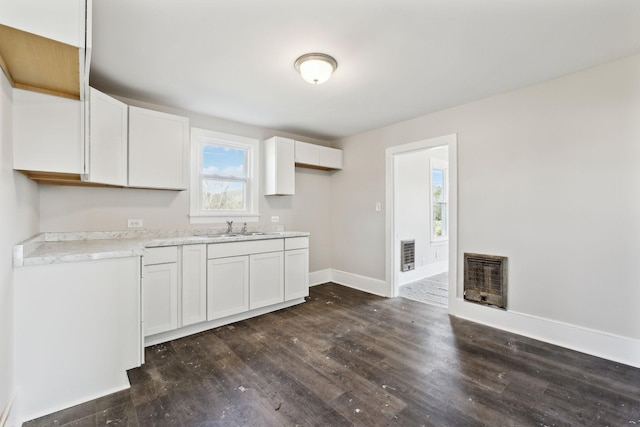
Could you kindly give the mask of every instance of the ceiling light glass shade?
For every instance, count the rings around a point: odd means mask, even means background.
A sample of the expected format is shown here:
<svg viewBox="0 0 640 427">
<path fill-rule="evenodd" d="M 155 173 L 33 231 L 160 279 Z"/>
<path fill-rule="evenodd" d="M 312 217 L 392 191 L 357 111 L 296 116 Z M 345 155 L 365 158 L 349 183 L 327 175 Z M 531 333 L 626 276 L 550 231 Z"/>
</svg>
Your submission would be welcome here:
<svg viewBox="0 0 640 427">
<path fill-rule="evenodd" d="M 328 80 L 337 67 L 337 63 L 335 59 L 328 55 L 320 53 L 309 53 L 298 58 L 295 62 L 295 67 L 299 72 L 304 80 L 312 84 L 322 84 Z"/>
</svg>

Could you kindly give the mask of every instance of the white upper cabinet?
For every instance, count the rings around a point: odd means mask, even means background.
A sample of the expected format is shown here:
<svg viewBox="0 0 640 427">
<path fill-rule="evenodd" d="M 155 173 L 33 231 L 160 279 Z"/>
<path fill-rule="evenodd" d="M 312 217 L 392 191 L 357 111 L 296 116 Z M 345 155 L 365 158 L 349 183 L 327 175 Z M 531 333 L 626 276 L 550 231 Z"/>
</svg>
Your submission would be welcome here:
<svg viewBox="0 0 640 427">
<path fill-rule="evenodd" d="M 88 86 L 88 77 L 92 39 L 91 15 L 92 11 L 92 0 L 1 0 L 0 5 L 0 56 L 4 59 L 0 63 L 13 87 L 41 92 L 74 99 L 84 100 Z"/>
<path fill-rule="evenodd" d="M 342 169 L 342 150 L 332 148 L 314 144 L 307 143 L 299 141 L 295 141 L 295 162 L 296 166 L 306 167 L 325 170 Z"/>
<path fill-rule="evenodd" d="M 266 140 L 264 144 L 265 150 L 265 161 L 264 165 L 265 173 L 265 195 L 294 195 L 295 189 L 294 140 L 281 137 L 273 137 Z"/>
<path fill-rule="evenodd" d="M 127 157 L 128 106 L 123 103 L 90 87 L 89 102 L 89 130 L 87 140 L 87 146 L 89 162 L 87 182 L 121 186 L 127 186 Z"/>
<path fill-rule="evenodd" d="M 85 14 L 87 10 L 91 11 L 91 0 L 3 0 L 0 9 L 0 24 L 8 26 L 77 47 L 85 48 L 85 33 L 86 27 Z"/>
<path fill-rule="evenodd" d="M 319 165 L 319 146 L 313 144 L 296 141 L 295 144 L 295 164 L 315 165 Z"/>
<path fill-rule="evenodd" d="M 132 187 L 180 190 L 186 190 L 188 183 L 188 158 L 189 136 L 189 122 L 188 118 L 135 107 L 129 107 L 129 176 L 128 185 Z"/>
<path fill-rule="evenodd" d="M 79 101 L 35 92 L 16 89 L 13 93 L 13 169 L 29 171 L 52 172 L 62 174 L 72 174 L 78 176 L 84 172 L 84 122 L 83 102 Z"/>
<path fill-rule="evenodd" d="M 343 165 L 342 154 L 342 150 L 326 147 L 320 146 L 319 153 L 319 166 L 324 168 L 331 169 L 342 169 Z"/>
</svg>

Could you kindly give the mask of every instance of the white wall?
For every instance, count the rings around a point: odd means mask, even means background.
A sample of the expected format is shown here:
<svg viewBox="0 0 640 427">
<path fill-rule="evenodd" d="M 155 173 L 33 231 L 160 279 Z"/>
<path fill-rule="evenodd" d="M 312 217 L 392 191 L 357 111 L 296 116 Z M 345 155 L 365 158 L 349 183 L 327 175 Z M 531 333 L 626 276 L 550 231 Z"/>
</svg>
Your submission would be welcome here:
<svg viewBox="0 0 640 427">
<path fill-rule="evenodd" d="M 189 224 L 189 192 L 129 189 L 70 187 L 42 185 L 40 189 L 40 231 L 76 231 L 121 230 L 127 228 L 127 218 L 143 218 L 145 228 L 183 229 L 204 227 Z M 276 225 L 270 222 L 272 216 L 280 216 L 280 224 L 287 230 L 310 231 L 310 270 L 315 271 L 329 268 L 329 247 L 330 237 L 327 232 L 330 222 L 329 200 L 331 180 L 331 172 L 318 171 L 296 168 L 296 196 L 264 196 L 264 183 L 261 184 L 260 208 L 261 218 L 259 224 L 250 224 L 255 227 Z M 251 126 L 124 98 L 119 98 L 128 104 L 189 117 L 191 126 L 263 140 L 275 135 L 297 138 L 304 141 L 325 144 L 325 142 L 283 133 L 273 130 Z"/>
<path fill-rule="evenodd" d="M 526 325 L 520 332 L 566 345 L 571 338 L 569 333 L 562 337 L 551 337 L 551 328 L 535 332 L 535 327 L 543 323 L 601 338 L 595 348 L 586 342 L 571 343 L 572 347 L 614 358 L 604 343 L 611 338 L 621 348 L 627 345 L 632 353 L 618 351 L 619 359 L 640 367 L 640 264 L 636 259 L 640 250 L 640 54 L 628 58 L 537 85 L 337 141 L 344 150 L 345 171 L 332 177 L 333 230 L 332 235 L 332 268 L 380 281 L 385 279 L 385 226 L 383 216 L 373 211 L 374 202 L 384 200 L 384 148 L 453 133 L 458 134 L 458 263 L 457 304 L 452 309 L 461 315 L 509 329 L 515 313 Z M 509 256 L 509 313 L 461 302 L 462 274 L 462 255 L 465 251 Z M 356 227 L 345 227 L 335 219 L 344 217 L 355 218 Z"/>
<path fill-rule="evenodd" d="M 431 157 L 446 160 L 446 148 L 438 148 L 436 149 L 428 149 L 396 154 L 396 186 L 395 195 L 396 201 L 395 214 L 397 241 L 394 245 L 394 250 L 400 251 L 400 241 L 415 239 L 415 270 L 399 273 L 399 285 L 405 284 L 419 279 L 446 271 L 449 247 L 447 242 L 431 242 L 431 209 L 430 198 L 431 182 L 430 165 Z"/>
<path fill-rule="evenodd" d="M 14 396 L 14 347 L 13 272 L 12 263 L 13 245 L 38 232 L 38 190 L 36 185 L 12 169 L 12 88 L 3 73 L 0 71 L 0 423 Z"/>
</svg>

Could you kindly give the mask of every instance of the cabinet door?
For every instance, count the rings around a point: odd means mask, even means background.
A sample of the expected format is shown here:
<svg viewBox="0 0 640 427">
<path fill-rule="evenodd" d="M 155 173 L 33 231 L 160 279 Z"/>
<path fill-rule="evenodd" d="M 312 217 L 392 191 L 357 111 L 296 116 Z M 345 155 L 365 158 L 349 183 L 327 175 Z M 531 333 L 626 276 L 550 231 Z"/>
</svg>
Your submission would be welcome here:
<svg viewBox="0 0 640 427">
<path fill-rule="evenodd" d="M 15 28 L 77 47 L 85 48 L 85 32 L 88 28 L 85 21 L 87 16 L 91 20 L 90 5 L 91 1 L 81 0 L 72 0 L 58 1 L 53 4 L 50 0 L 2 0 L 2 16 L 0 16 L 0 24 Z"/>
<path fill-rule="evenodd" d="M 90 87 L 89 104 L 89 134 L 88 143 L 89 157 L 88 180 L 90 182 L 123 186 L 127 186 L 127 144 L 128 114 L 127 105 Z"/>
<path fill-rule="evenodd" d="M 295 164 L 315 165 L 315 166 L 319 165 L 319 148 L 317 145 L 303 142 L 299 141 L 295 141 Z"/>
<path fill-rule="evenodd" d="M 13 168 L 21 170 L 78 174 L 84 173 L 84 132 L 83 119 L 84 115 L 83 102 L 24 90 L 16 89 L 13 92 Z"/>
<path fill-rule="evenodd" d="M 328 147 L 320 147 L 319 154 L 319 163 L 321 167 L 332 169 L 342 169 L 342 150 L 332 148 Z"/>
<path fill-rule="evenodd" d="M 284 301 L 284 257 L 283 252 L 272 252 L 268 253 L 250 255 L 250 298 L 249 309 L 254 309 L 282 302 Z"/>
<path fill-rule="evenodd" d="M 143 293 L 144 297 L 144 331 L 145 336 L 151 335 L 175 329 L 178 327 L 178 286 L 177 263 L 150 265 L 144 267 L 144 274 L 143 283 L 144 289 Z"/>
<path fill-rule="evenodd" d="M 209 259 L 207 265 L 208 269 L 207 274 L 207 320 L 213 320 L 244 312 L 249 310 L 249 255 L 233 257 Z"/>
<path fill-rule="evenodd" d="M 135 107 L 129 107 L 129 186 L 135 187 L 183 190 L 187 188 L 188 168 L 189 120 L 183 117 Z"/>
<path fill-rule="evenodd" d="M 294 151 L 294 140 L 280 137 L 274 137 L 265 141 L 265 195 L 293 195 L 295 192 L 295 174 Z"/>
<path fill-rule="evenodd" d="M 182 270 L 181 293 L 181 326 L 185 326 L 199 322 L 206 321 L 207 317 L 206 309 L 207 305 L 206 294 L 207 296 L 207 289 L 206 266 L 207 262 L 206 255 L 206 245 L 184 245 L 182 249 Z"/>
<path fill-rule="evenodd" d="M 297 298 L 305 297 L 309 295 L 309 253 L 308 249 L 299 249 L 293 250 L 285 251 L 285 301 Z"/>
</svg>

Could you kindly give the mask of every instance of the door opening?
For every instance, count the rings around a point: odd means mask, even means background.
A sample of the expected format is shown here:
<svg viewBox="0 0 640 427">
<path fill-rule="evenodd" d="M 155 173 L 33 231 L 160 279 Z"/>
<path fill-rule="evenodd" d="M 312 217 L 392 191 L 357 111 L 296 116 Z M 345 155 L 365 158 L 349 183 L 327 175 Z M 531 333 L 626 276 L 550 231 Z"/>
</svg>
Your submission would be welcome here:
<svg viewBox="0 0 640 427">
<path fill-rule="evenodd" d="M 456 242 L 457 230 L 456 211 L 457 188 L 456 171 L 456 134 L 388 148 L 386 153 L 387 161 L 387 281 L 389 288 L 389 296 L 403 296 L 446 308 L 450 298 L 456 298 Z M 414 240 L 413 267 L 409 270 L 403 264 L 403 242 Z"/>
</svg>

